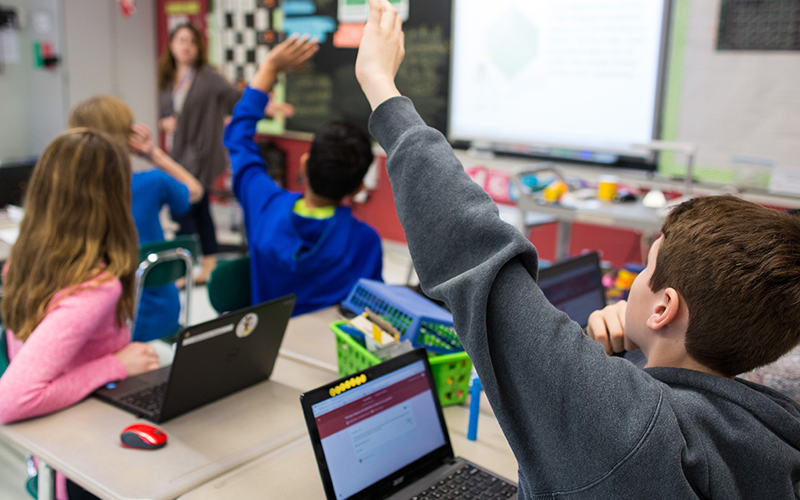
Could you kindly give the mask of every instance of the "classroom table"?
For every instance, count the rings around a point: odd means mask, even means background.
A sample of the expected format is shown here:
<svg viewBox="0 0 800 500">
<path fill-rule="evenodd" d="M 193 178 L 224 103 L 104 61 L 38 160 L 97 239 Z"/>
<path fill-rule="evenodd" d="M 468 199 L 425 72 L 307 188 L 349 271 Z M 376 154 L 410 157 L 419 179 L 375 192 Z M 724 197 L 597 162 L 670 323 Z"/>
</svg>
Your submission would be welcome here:
<svg viewBox="0 0 800 500">
<path fill-rule="evenodd" d="M 149 451 L 125 449 L 120 446 L 119 433 L 124 427 L 141 421 L 130 414 L 93 398 L 51 415 L 6 426 L 0 426 L 0 434 L 40 459 L 40 499 L 52 498 L 52 469 L 57 470 L 99 497 L 107 499 L 141 499 L 166 500 L 192 491 L 230 471 L 234 474 L 243 467 L 262 462 L 262 458 L 296 443 L 307 435 L 299 399 L 301 393 L 338 379 L 336 344 L 328 325 L 339 317 L 336 307 L 293 318 L 290 322 L 271 379 L 159 425 L 169 436 L 168 444 L 163 450 Z M 494 418 L 490 415 L 481 415 L 478 443 L 466 441 L 468 410 L 464 407 L 451 407 L 444 410 L 456 453 L 515 480 L 516 462 Z M 306 472 L 316 477 L 315 461 Z M 298 460 L 307 460 L 301 453 Z"/>
<path fill-rule="evenodd" d="M 581 207 L 577 208 L 567 206 L 556 203 L 540 203 L 534 196 L 521 196 L 517 203 L 521 214 L 521 221 L 529 211 L 550 216 L 558 220 L 558 233 L 556 245 L 556 260 L 560 261 L 568 257 L 572 228 L 574 222 L 625 229 L 642 233 L 642 258 L 645 258 L 656 234 L 660 232 L 666 214 L 664 210 L 645 207 L 639 202 L 618 203 L 604 202 L 599 202 L 590 208 Z M 520 228 L 524 233 L 527 228 Z"/>
<path fill-rule="evenodd" d="M 12 233 L 11 232 L 18 230 L 19 224 L 10 220 L 5 210 L 0 210 L 0 231 Z M 0 237 L 0 263 L 1 263 L 8 259 L 10 254 L 12 245 L 4 239 Z"/>
<path fill-rule="evenodd" d="M 307 500 L 325 500 L 325 495 L 312 446 L 308 436 L 304 437 L 228 473 L 180 497 L 180 500 L 198 500 L 276 498 L 297 498 Z M 517 463 L 495 419 L 481 414 L 477 441 L 467 441 L 466 436 L 468 409 L 458 406 L 452 406 L 444 409 L 454 453 L 513 481 L 517 481 Z"/>
<path fill-rule="evenodd" d="M 279 357 L 271 379 L 159 425 L 169 436 L 167 447 L 156 451 L 126 449 L 120 446 L 119 434 L 123 428 L 135 423 L 147 422 L 94 398 L 89 398 L 68 409 L 40 418 L 0 427 L 0 434 L 40 459 L 40 499 L 53 498 L 47 491 L 52 485 L 48 476 L 54 468 L 97 496 L 109 499 L 145 499 L 164 500 L 174 498 L 224 473 L 296 440 L 306 434 L 299 397 L 304 387 L 314 387 L 331 380 L 336 376 Z"/>
</svg>

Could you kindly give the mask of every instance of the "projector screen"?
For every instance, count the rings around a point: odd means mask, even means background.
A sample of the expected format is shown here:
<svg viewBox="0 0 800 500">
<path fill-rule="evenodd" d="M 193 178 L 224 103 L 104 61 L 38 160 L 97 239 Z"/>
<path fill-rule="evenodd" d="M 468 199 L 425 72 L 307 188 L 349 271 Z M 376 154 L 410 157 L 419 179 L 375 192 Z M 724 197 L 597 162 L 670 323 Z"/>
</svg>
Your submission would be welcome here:
<svg viewBox="0 0 800 500">
<path fill-rule="evenodd" d="M 667 0 L 465 0 L 455 0 L 449 136 L 454 141 L 466 140 L 485 147 L 529 152 L 536 155 L 613 164 L 621 157 L 638 157 L 640 162 L 654 163 L 649 152 L 635 146 L 657 139 L 662 75 L 668 16 Z"/>
</svg>

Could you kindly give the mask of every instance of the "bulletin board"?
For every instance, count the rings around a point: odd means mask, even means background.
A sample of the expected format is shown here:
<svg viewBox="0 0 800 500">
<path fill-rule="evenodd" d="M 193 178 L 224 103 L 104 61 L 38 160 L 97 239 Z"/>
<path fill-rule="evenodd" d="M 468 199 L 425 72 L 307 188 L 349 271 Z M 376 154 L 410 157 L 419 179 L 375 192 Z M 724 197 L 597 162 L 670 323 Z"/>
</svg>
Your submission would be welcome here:
<svg viewBox="0 0 800 500">
<path fill-rule="evenodd" d="M 721 7 L 717 50 L 757 50 L 761 51 L 778 50 L 800 50 L 800 3 L 796 0 L 723 0 Z"/>
</svg>

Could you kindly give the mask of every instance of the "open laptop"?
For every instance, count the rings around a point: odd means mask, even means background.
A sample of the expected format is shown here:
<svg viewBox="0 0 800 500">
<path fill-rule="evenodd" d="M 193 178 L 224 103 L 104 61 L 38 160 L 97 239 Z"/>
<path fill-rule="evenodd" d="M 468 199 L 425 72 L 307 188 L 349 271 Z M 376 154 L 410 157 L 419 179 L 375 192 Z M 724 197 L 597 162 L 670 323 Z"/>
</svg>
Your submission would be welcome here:
<svg viewBox="0 0 800 500">
<path fill-rule="evenodd" d="M 183 329 L 179 335 L 172 365 L 117 382 L 108 384 L 93 394 L 98 398 L 155 423 L 160 423 L 267 379 L 271 374 L 296 298 L 293 294 L 284 297 L 229 313 L 211 321 Z"/>
<path fill-rule="evenodd" d="M 354 375 L 303 394 L 300 399 L 328 500 L 385 499 L 391 500 L 485 498 L 517 498 L 517 485 L 454 455 L 425 349 L 417 349 Z"/>
<path fill-rule="evenodd" d="M 602 272 L 598 253 L 592 252 L 579 257 L 563 261 L 548 268 L 539 269 L 539 286 L 547 299 L 558 309 L 566 313 L 569 317 L 583 328 L 587 327 L 589 314 L 606 306 L 605 291 L 602 281 Z"/>
</svg>

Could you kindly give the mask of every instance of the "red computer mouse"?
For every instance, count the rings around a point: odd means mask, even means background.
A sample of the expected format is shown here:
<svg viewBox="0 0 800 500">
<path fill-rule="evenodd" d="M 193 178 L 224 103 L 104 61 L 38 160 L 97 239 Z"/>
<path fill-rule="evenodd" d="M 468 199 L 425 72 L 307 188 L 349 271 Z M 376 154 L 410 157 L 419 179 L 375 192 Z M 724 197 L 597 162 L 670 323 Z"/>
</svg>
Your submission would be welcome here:
<svg viewBox="0 0 800 500">
<path fill-rule="evenodd" d="M 120 436 L 122 442 L 122 446 L 127 448 L 148 449 L 157 449 L 166 445 L 167 439 L 167 435 L 161 430 L 152 426 L 144 424 L 136 424 L 128 427 L 123 430 Z"/>
</svg>

